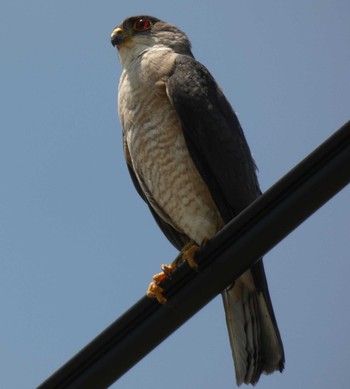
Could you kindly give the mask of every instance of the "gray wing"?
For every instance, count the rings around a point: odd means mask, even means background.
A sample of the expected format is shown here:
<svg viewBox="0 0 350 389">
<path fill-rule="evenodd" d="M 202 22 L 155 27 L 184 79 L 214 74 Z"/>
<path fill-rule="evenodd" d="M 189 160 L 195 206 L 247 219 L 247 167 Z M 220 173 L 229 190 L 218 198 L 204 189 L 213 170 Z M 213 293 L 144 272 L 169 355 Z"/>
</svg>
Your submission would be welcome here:
<svg viewBox="0 0 350 389">
<path fill-rule="evenodd" d="M 192 57 L 183 55 L 179 55 L 176 60 L 171 74 L 167 82 L 167 93 L 177 113 L 183 128 L 184 135 L 189 152 L 199 172 L 206 183 L 223 219 L 227 223 L 252 202 L 261 194 L 256 174 L 256 167 L 242 129 L 235 113 L 216 82 L 207 69 Z M 268 291 L 262 261 L 258 261 L 252 268 L 253 276 L 258 286 L 268 297 Z"/>
<path fill-rule="evenodd" d="M 185 139 L 191 156 L 199 172 L 206 183 L 225 223 L 229 221 L 261 194 L 256 174 L 256 167 L 249 148 L 236 115 L 224 95 L 207 69 L 190 56 L 180 55 L 176 59 L 173 71 L 167 82 L 167 93 L 181 121 Z"/>
</svg>

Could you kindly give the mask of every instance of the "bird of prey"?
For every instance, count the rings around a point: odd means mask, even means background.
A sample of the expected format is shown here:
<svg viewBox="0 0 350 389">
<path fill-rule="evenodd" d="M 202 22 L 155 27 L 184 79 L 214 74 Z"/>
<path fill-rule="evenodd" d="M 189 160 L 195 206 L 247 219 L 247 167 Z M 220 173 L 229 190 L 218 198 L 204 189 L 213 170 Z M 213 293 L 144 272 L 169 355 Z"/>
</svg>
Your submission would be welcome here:
<svg viewBox="0 0 350 389">
<path fill-rule="evenodd" d="M 134 184 L 139 194 L 148 205 L 159 227 L 174 246 L 183 253 L 192 252 L 215 234 L 261 194 L 256 174 L 256 167 L 238 119 L 223 93 L 207 69 L 194 58 L 188 36 L 176 27 L 152 16 L 137 16 L 128 18 L 112 31 L 111 42 L 117 49 L 123 69 L 119 84 L 118 107 L 123 130 L 123 147 L 128 168 Z M 269 293 L 262 260 L 260 260 L 222 292 L 225 313 L 235 367 L 237 384 L 255 384 L 262 374 L 284 369 L 284 352 Z M 148 293 L 165 302 L 157 286 L 160 279 L 156 278 Z"/>
</svg>

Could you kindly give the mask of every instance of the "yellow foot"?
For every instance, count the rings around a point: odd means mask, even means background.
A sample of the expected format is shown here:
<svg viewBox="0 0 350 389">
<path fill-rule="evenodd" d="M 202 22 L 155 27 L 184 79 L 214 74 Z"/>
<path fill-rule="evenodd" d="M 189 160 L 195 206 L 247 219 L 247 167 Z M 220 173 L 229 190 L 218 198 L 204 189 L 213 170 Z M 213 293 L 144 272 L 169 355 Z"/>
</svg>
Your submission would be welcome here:
<svg viewBox="0 0 350 389">
<path fill-rule="evenodd" d="M 156 298 L 160 304 L 165 304 L 167 301 L 163 294 L 164 290 L 160 285 L 160 283 L 167 279 L 171 279 L 172 274 L 177 267 L 181 266 L 183 261 L 187 261 L 189 265 L 192 269 L 196 270 L 198 269 L 198 265 L 194 258 L 196 252 L 201 248 L 192 240 L 191 240 L 185 244 L 178 256 L 169 266 L 163 264 L 161 267 L 163 271 L 153 276 L 153 281 L 149 285 L 146 294 L 149 297 Z M 205 245 L 208 240 L 206 237 L 202 242 L 201 246 Z"/>
<path fill-rule="evenodd" d="M 192 245 L 189 247 L 185 247 L 189 245 L 187 245 L 183 248 L 182 255 L 182 259 L 186 261 L 192 269 L 196 270 L 198 268 L 198 264 L 196 262 L 194 258 L 195 254 L 199 249 L 199 247 L 196 243 L 192 242 L 191 241 Z"/>
<path fill-rule="evenodd" d="M 168 266 L 163 264 L 161 267 L 163 271 L 157 274 L 152 277 L 153 281 L 150 283 L 148 288 L 146 294 L 149 297 L 153 297 L 157 298 L 158 302 L 162 304 L 166 304 L 167 300 L 163 295 L 163 293 L 164 289 L 158 284 L 160 283 L 166 279 L 171 277 L 172 274 L 176 266 L 172 264 Z"/>
<path fill-rule="evenodd" d="M 168 301 L 167 300 L 163 295 L 163 291 L 165 290 L 156 283 L 158 282 L 152 281 L 149 285 L 146 294 L 149 297 L 153 297 L 157 298 L 158 302 L 162 304 L 164 304 Z"/>
<path fill-rule="evenodd" d="M 198 269 L 198 265 L 194 258 L 196 253 L 200 248 L 193 240 L 190 240 L 183 248 L 181 251 L 182 255 L 182 259 L 188 262 L 189 266 L 193 269 L 196 270 Z M 208 240 L 207 238 L 204 238 L 202 242 L 201 247 L 205 245 Z"/>
</svg>

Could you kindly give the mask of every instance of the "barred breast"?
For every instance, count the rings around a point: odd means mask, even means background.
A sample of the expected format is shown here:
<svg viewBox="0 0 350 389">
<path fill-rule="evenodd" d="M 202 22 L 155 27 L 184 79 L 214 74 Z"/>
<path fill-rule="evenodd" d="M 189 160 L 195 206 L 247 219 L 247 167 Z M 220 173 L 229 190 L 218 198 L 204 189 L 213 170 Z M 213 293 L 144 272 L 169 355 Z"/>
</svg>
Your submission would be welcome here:
<svg viewBox="0 0 350 389">
<path fill-rule="evenodd" d="M 134 66 L 124 71 L 120 81 L 119 94 L 119 115 L 123 126 L 125 147 L 138 180 L 149 202 L 159 215 L 176 229 L 200 244 L 204 238 L 210 238 L 224 225 L 206 185 L 197 170 L 189 154 L 178 117 L 166 94 L 164 83 L 159 76 L 159 67 L 153 72 L 158 72 L 158 77 L 152 78 L 152 73 L 147 68 L 147 79 L 143 76 L 145 72 L 144 64 L 140 59 Z"/>
</svg>

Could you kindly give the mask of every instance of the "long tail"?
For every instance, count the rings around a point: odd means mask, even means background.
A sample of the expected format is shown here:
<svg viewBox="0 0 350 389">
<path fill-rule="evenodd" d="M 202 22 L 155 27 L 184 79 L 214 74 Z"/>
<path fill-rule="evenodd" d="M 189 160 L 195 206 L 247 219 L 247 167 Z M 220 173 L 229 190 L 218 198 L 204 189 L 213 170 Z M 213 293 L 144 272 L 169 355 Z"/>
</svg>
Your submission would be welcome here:
<svg viewBox="0 0 350 389">
<path fill-rule="evenodd" d="M 229 335 L 235 368 L 237 385 L 244 383 L 254 385 L 259 379 L 262 372 L 268 374 L 278 370 L 282 372 L 284 368 L 284 353 L 283 346 L 274 314 L 268 290 L 262 261 L 259 261 L 253 268 L 245 273 L 235 282 L 233 287 L 227 290 L 222 293 Z"/>
</svg>

